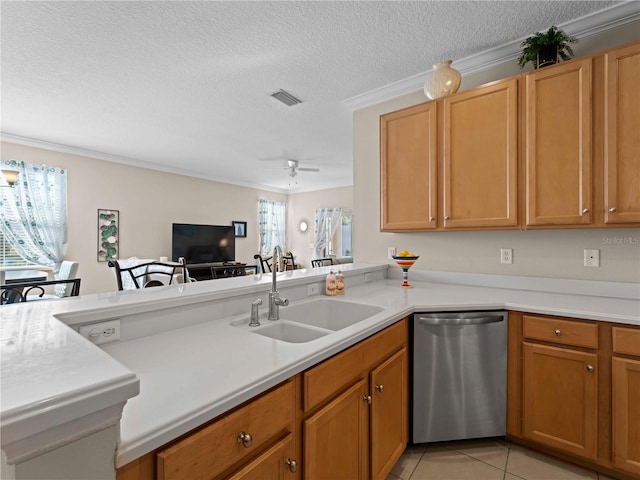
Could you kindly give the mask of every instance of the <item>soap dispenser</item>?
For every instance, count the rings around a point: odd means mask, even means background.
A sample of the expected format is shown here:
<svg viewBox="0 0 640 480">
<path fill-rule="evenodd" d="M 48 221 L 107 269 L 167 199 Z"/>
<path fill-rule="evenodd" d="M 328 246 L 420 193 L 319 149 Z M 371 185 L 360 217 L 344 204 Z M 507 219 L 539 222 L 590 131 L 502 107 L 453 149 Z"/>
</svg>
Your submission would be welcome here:
<svg viewBox="0 0 640 480">
<path fill-rule="evenodd" d="M 332 270 L 326 277 L 325 286 L 325 294 L 328 296 L 332 296 L 336 295 L 336 277 Z"/>
<path fill-rule="evenodd" d="M 336 275 L 336 295 L 344 295 L 345 293 L 346 288 L 344 276 L 341 272 L 342 271 L 338 271 Z"/>
</svg>

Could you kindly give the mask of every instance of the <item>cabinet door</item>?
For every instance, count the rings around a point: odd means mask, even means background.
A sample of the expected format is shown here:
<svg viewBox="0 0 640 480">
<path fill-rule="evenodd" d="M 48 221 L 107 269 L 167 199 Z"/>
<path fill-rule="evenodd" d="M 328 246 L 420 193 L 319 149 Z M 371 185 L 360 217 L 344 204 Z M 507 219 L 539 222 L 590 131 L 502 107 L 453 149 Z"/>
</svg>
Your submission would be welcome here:
<svg viewBox="0 0 640 480">
<path fill-rule="evenodd" d="M 305 421 L 303 425 L 304 465 L 304 478 L 308 480 L 329 480 L 341 478 L 355 480 L 368 478 L 368 454 L 369 432 L 368 424 L 367 381 L 363 379 L 359 381 L 315 414 Z"/>
<path fill-rule="evenodd" d="M 640 222 L 640 133 L 640 50 L 640 42 L 636 44 L 619 49 L 605 55 L 606 80 L 605 97 L 605 224 Z"/>
<path fill-rule="evenodd" d="M 576 60 L 569 63 L 541 69 L 525 76 L 525 139 L 526 179 L 526 225 L 573 225 L 588 224 L 592 222 L 592 67 L 591 58 Z"/>
<path fill-rule="evenodd" d="M 228 480 L 261 480 L 265 479 L 280 480 L 292 479 L 299 478 L 297 474 L 299 467 L 294 458 L 294 448 L 293 435 L 289 434 L 255 459 L 235 474 L 228 478 Z"/>
<path fill-rule="evenodd" d="M 436 228 L 436 106 L 436 102 L 430 102 L 382 116 L 380 122 L 381 150 L 381 231 L 411 230 L 426 230 Z"/>
<path fill-rule="evenodd" d="M 385 479 L 404 450 L 408 440 L 408 407 L 407 350 L 403 348 L 370 373 L 370 385 L 372 401 L 371 414 L 371 479 Z"/>
<path fill-rule="evenodd" d="M 513 78 L 446 98 L 443 103 L 444 113 L 444 166 L 443 170 L 444 228 L 517 226 L 516 199 L 517 195 L 517 80 Z"/>
<path fill-rule="evenodd" d="M 597 446 L 597 394 L 598 360 L 597 355 L 580 351 L 534 344 L 524 342 L 523 350 L 523 437 L 581 457 L 596 460 Z"/>
<path fill-rule="evenodd" d="M 612 378 L 613 396 L 612 400 L 613 428 L 613 464 L 615 468 L 640 476 L 640 361 L 613 357 L 612 362 Z"/>
</svg>

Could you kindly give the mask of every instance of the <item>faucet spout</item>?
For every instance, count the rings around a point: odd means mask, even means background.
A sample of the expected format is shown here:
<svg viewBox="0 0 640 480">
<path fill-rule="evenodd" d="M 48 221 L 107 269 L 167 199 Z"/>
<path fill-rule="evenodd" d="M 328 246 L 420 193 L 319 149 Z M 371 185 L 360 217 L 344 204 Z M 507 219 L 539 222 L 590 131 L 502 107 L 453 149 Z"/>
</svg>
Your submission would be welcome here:
<svg viewBox="0 0 640 480">
<path fill-rule="evenodd" d="M 277 290 L 277 280 L 276 275 L 283 258 L 283 253 L 280 246 L 275 246 L 272 261 L 272 288 L 269 294 L 269 309 L 268 320 L 279 320 L 279 306 L 288 306 L 289 302 L 288 299 L 281 299 Z"/>
</svg>

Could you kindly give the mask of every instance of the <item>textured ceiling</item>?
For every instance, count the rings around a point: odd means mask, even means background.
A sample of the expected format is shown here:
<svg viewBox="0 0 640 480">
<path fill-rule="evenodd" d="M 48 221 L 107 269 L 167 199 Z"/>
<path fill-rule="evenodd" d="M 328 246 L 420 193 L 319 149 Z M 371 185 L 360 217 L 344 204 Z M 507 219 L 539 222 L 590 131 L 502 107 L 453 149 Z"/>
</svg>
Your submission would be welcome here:
<svg viewBox="0 0 640 480">
<path fill-rule="evenodd" d="M 556 1 L 498 2 L 488 1 L 354 2 L 132 1 L 1 2 L 1 98 L 1 133 L 97 152 L 120 161 L 222 181 L 277 190 L 300 191 L 352 184 L 352 114 L 342 101 L 426 71 L 439 60 L 464 58 L 619 3 L 608 1 Z M 284 169 L 287 157 L 299 160 L 301 167 L 318 167 L 321 173 L 301 172 L 292 180 Z M 282 87 L 304 103 L 289 108 L 269 96 Z"/>
</svg>

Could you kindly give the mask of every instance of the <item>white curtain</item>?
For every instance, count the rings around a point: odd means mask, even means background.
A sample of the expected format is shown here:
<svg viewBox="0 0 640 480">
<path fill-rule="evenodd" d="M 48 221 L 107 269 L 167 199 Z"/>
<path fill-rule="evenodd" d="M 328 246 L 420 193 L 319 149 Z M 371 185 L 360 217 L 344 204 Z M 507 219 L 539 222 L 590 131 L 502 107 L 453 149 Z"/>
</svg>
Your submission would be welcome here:
<svg viewBox="0 0 640 480">
<path fill-rule="evenodd" d="M 283 251 L 287 251 L 286 244 L 286 204 L 281 202 L 259 199 L 259 206 L 258 220 L 259 228 L 259 238 L 260 244 L 259 248 L 261 256 L 270 256 L 273 252 L 275 246 L 277 245 L 281 247 Z"/>
<path fill-rule="evenodd" d="M 64 257 L 67 241 L 67 172 L 61 168 L 27 163 L 23 161 L 13 160 L 3 160 L 0 164 L 1 168 L 19 171 L 18 179 L 13 188 L 0 187 L 0 232 L 17 253 L 29 262 L 54 267 L 56 273 Z"/>
<path fill-rule="evenodd" d="M 341 222 L 342 209 L 338 208 L 323 208 L 315 210 L 315 226 L 314 231 L 315 235 L 314 244 L 314 251 L 313 258 L 320 258 L 325 257 L 328 253 L 327 248 L 337 229 Z"/>
</svg>

